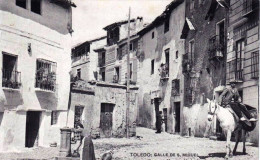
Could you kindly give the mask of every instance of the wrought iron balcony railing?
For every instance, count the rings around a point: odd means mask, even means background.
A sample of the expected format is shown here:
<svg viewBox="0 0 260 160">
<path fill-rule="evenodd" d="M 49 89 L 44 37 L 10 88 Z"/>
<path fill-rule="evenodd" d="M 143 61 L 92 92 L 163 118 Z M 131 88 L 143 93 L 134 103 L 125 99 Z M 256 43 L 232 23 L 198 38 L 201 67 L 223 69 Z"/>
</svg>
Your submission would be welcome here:
<svg viewBox="0 0 260 160">
<path fill-rule="evenodd" d="M 183 55 L 182 64 L 183 69 L 183 73 L 186 73 L 191 72 L 192 68 L 192 61 L 189 57 L 189 55 L 188 57 L 189 53 L 187 53 Z"/>
<path fill-rule="evenodd" d="M 235 81 L 238 82 L 242 82 L 243 80 L 243 65 L 244 59 L 240 59 L 238 58 L 236 59 L 231 61 L 227 63 L 227 74 L 226 79 L 227 77 L 227 82 Z"/>
<path fill-rule="evenodd" d="M 218 36 L 220 35 L 216 35 L 212 37 L 209 40 L 208 44 L 208 48 L 209 58 L 210 60 L 216 58 L 222 58 L 224 53 L 224 37 Z"/>
<path fill-rule="evenodd" d="M 10 88 L 15 89 L 19 89 L 21 85 L 21 72 L 16 71 L 12 71 L 5 69 L 3 69 L 2 72 L 2 87 Z"/>
<path fill-rule="evenodd" d="M 168 79 L 169 77 L 169 68 L 167 64 L 161 64 L 159 71 L 160 73 L 161 79 Z"/>
<path fill-rule="evenodd" d="M 113 83 L 118 83 L 119 81 L 119 76 L 118 75 L 114 75 L 113 78 Z"/>
<path fill-rule="evenodd" d="M 56 90 L 56 74 L 55 72 L 51 72 L 47 74 L 40 73 L 36 73 L 36 79 L 35 86 L 36 88 L 40 88 L 41 90 L 54 91 Z"/>
</svg>

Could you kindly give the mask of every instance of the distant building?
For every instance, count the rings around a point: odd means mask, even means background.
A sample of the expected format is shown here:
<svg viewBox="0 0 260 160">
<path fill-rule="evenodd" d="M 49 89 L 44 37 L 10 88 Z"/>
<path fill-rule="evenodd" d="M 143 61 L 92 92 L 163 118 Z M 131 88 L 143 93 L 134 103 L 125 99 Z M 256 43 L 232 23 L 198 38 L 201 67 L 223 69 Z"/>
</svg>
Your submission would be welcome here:
<svg viewBox="0 0 260 160">
<path fill-rule="evenodd" d="M 0 89 L 2 102 L 0 108 L 0 150 L 4 151 L 17 149 L 25 147 L 48 146 L 52 143 L 60 144 L 60 128 L 66 126 L 68 103 L 69 96 L 70 64 L 71 39 L 72 27 L 72 11 L 71 7 L 77 7 L 73 2 L 65 0 L 66 1 L 54 0 L 50 1 L 44 0 L 10 0 L 6 1 L 2 0 L 0 3 L 0 35 L 0 53 L 1 51 L 0 61 L 2 68 L 0 75 L 0 79 L 1 85 Z"/>
<path fill-rule="evenodd" d="M 229 15 L 229 23 L 227 27 L 228 36 L 227 47 L 226 72 L 226 81 L 227 85 L 230 81 L 236 81 L 238 85 L 238 89 L 241 95 L 243 103 L 250 105 L 254 107 L 259 111 L 259 44 L 259 0 L 230 0 L 230 10 L 232 11 Z M 259 140 L 259 127 L 258 123 L 255 130 L 251 132 L 249 138 L 251 142 L 258 144 Z"/>
<path fill-rule="evenodd" d="M 74 78 L 81 79 L 87 81 L 93 80 L 97 80 L 98 72 L 98 57 L 95 51 L 93 50 L 99 47 L 104 47 L 102 46 L 106 45 L 106 36 L 104 36 L 88 41 L 87 41 L 74 47 L 72 50 L 71 58 L 72 60 L 72 65 L 71 76 Z"/>
<path fill-rule="evenodd" d="M 137 83 L 139 87 L 138 106 L 138 125 L 150 128 L 155 128 L 159 115 L 160 110 L 163 114 L 163 119 L 165 126 L 165 130 L 170 133 L 180 133 L 182 126 L 184 122 L 181 116 L 183 108 L 183 91 L 182 58 L 184 54 L 184 40 L 180 39 L 181 35 L 181 32 L 185 22 L 185 2 L 182 0 L 178 0 L 170 3 L 166 8 L 164 12 L 142 30 L 138 33 L 139 37 L 137 59 L 138 59 L 137 72 Z"/>
<path fill-rule="evenodd" d="M 75 126 L 80 120 L 83 124 L 84 128 L 83 134 L 90 135 L 93 137 L 126 137 L 126 87 L 125 83 L 126 69 L 126 52 L 127 21 L 122 21 L 120 22 L 116 22 L 103 28 L 107 31 L 107 35 L 108 36 L 85 42 L 77 46 L 72 49 L 72 77 L 77 77 L 72 79 L 70 108 L 69 119 L 69 126 Z M 131 85 L 130 90 L 130 118 L 129 116 L 130 135 L 135 135 L 137 110 L 138 87 Z M 141 26 L 142 19 L 131 19 L 132 34 L 136 33 L 135 27 Z M 131 57 L 135 57 L 135 52 L 132 47 Z M 133 75 L 131 83 L 132 85 L 136 78 L 134 78 L 134 71 L 132 70 Z M 134 68 L 133 63 L 135 58 L 131 58 L 132 69 Z M 97 53 L 92 53 L 93 50 Z M 135 43 L 137 44 L 137 39 Z"/>
</svg>

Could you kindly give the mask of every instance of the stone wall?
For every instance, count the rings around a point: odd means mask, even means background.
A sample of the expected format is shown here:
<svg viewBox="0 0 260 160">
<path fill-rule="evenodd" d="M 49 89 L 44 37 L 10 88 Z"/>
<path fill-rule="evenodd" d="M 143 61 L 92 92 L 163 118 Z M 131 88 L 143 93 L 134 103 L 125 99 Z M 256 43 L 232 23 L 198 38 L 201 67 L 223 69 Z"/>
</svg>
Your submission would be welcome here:
<svg viewBox="0 0 260 160">
<path fill-rule="evenodd" d="M 93 87 L 93 92 L 78 90 L 72 90 L 71 95 L 72 97 L 69 114 L 69 126 L 73 128 L 74 122 L 74 112 L 75 106 L 79 105 L 84 107 L 83 115 L 82 119 L 84 127 L 84 135 L 90 135 L 94 136 L 100 133 L 100 124 L 101 104 L 103 103 L 110 104 L 114 104 L 112 123 L 113 123 L 112 128 L 112 137 L 125 137 L 126 135 L 125 129 L 126 121 L 126 88 L 124 85 L 114 84 L 103 82 L 98 82 L 95 84 L 89 84 L 89 86 Z M 129 123 L 132 132 L 135 132 L 135 127 L 137 112 L 137 90 L 133 88 L 130 92 Z"/>
</svg>

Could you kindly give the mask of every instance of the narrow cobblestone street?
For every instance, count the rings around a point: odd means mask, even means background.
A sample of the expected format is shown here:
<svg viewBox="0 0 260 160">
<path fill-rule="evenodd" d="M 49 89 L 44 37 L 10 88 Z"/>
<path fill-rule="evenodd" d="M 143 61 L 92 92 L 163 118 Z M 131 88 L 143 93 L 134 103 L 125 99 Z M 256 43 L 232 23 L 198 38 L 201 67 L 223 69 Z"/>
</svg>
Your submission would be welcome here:
<svg viewBox="0 0 260 160">
<path fill-rule="evenodd" d="M 121 138 L 99 139 L 93 140 L 95 148 L 96 158 L 99 160 L 103 153 L 112 150 L 114 151 L 113 159 L 124 160 L 132 159 L 139 160 L 157 159 L 161 160 L 184 159 L 188 160 L 191 159 L 222 159 L 225 155 L 225 141 L 218 141 L 210 140 L 207 138 L 193 138 L 195 137 L 188 138 L 182 137 L 178 135 L 174 135 L 166 133 L 156 134 L 154 130 L 143 128 L 137 128 L 137 135 L 141 137 L 140 139 L 134 138 L 127 139 L 125 138 Z M 0 159 L 6 160 L 13 159 L 52 159 L 57 156 L 59 152 L 59 148 L 58 147 L 54 148 L 44 148 L 26 149 L 18 153 L 0 153 Z M 242 142 L 238 147 L 238 153 L 239 154 L 230 159 L 239 160 L 254 160 L 258 159 L 258 147 L 253 147 L 250 143 L 246 143 L 247 155 L 242 155 Z M 232 142 L 232 149 L 234 146 L 234 142 Z"/>
</svg>

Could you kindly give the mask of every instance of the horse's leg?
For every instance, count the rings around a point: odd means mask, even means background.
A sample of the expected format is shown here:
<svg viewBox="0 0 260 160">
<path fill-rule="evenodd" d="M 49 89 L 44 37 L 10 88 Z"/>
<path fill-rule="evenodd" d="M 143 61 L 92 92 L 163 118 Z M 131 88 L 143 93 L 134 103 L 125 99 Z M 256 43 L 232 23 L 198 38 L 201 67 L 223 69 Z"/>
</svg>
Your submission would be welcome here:
<svg viewBox="0 0 260 160">
<path fill-rule="evenodd" d="M 227 132 L 227 137 L 226 150 L 226 154 L 225 159 L 227 159 L 232 156 L 232 154 L 230 144 L 231 136 L 231 132 L 229 129 Z"/>
<path fill-rule="evenodd" d="M 236 138 L 235 136 L 236 141 L 235 146 L 233 150 L 233 155 L 237 154 L 236 153 L 237 147 L 239 142 L 241 138 L 241 129 L 238 129 L 236 132 Z"/>
<path fill-rule="evenodd" d="M 246 154 L 246 149 L 245 145 L 246 139 L 246 131 L 244 130 L 242 130 L 243 144 L 243 154 Z"/>
</svg>

